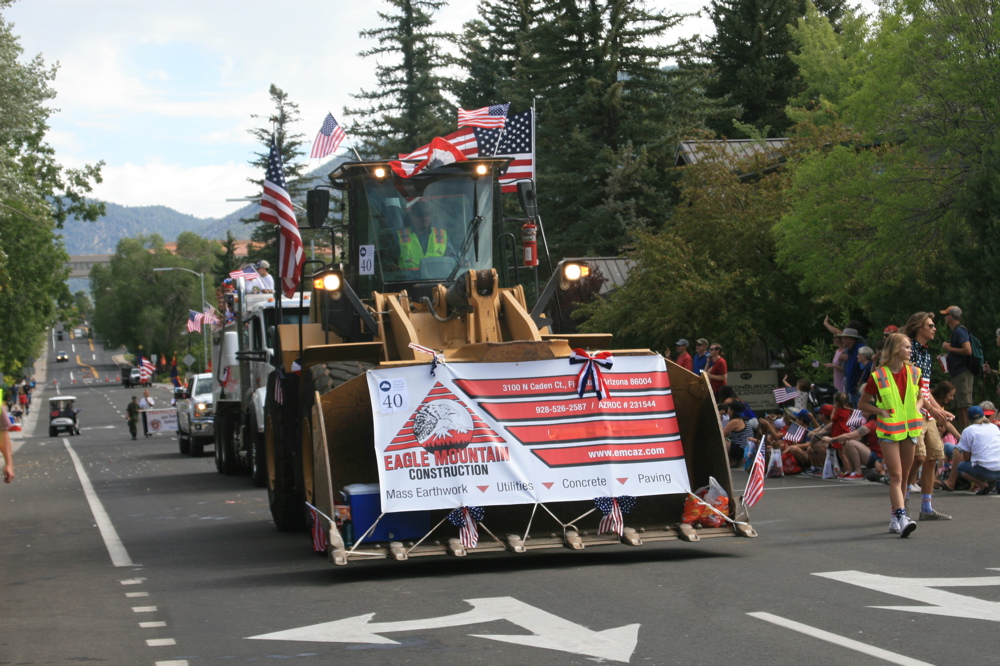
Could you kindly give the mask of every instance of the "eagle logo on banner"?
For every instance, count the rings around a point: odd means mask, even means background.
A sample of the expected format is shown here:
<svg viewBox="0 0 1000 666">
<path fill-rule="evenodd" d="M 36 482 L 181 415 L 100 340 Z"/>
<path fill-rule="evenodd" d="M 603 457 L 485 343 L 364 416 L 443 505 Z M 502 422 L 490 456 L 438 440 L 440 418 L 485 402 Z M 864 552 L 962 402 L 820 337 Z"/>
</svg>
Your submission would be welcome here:
<svg viewBox="0 0 1000 666">
<path fill-rule="evenodd" d="M 506 443 L 504 439 L 495 432 L 477 415 L 453 393 L 440 383 L 435 385 L 414 412 L 386 449 L 386 452 L 421 447 L 429 451 L 456 450 L 466 449 L 470 444 Z"/>
</svg>

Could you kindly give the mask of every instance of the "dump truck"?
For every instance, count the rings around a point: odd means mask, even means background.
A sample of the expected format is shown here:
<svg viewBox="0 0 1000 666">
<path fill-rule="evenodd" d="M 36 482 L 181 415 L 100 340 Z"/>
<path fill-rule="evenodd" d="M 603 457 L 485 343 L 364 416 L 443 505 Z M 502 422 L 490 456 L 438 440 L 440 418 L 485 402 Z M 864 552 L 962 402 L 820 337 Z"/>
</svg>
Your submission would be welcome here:
<svg viewBox="0 0 1000 666">
<path fill-rule="evenodd" d="M 471 158 L 404 176 L 387 161 L 347 161 L 328 175 L 328 186 L 307 193 L 309 226 L 320 229 L 330 210 L 330 189 L 342 192 L 343 222 L 332 229 L 345 261 L 307 272 L 302 283 L 312 296 L 307 320 L 277 325 L 275 369 L 268 378 L 263 412 L 269 509 L 279 531 L 301 530 L 311 523 L 314 542 L 336 566 L 359 560 L 447 556 L 620 544 L 633 546 L 669 540 L 696 541 L 710 537 L 756 536 L 743 507 L 737 503 L 715 400 L 708 382 L 647 349 L 612 349 L 610 334 L 559 334 L 548 311 L 554 297 L 594 271 L 598 262 L 586 259 L 560 261 L 535 301 L 533 229 L 540 228 L 531 181 L 517 185 L 524 218 L 504 219 L 498 180 L 511 163 L 508 158 Z M 708 485 L 712 477 L 730 498 L 717 527 L 682 521 L 692 490 Z M 518 243 L 528 266 L 519 266 Z"/>
<path fill-rule="evenodd" d="M 210 432 L 214 446 L 216 470 L 226 475 L 248 473 L 256 486 L 263 487 L 266 480 L 263 443 L 265 390 L 267 378 L 273 367 L 275 327 L 279 310 L 275 305 L 281 294 L 267 293 L 254 293 L 254 286 L 243 277 L 236 277 L 232 291 L 226 297 L 226 307 L 220 327 L 212 333 L 212 356 L 215 375 L 212 387 Z M 308 295 L 305 295 L 304 305 L 286 298 L 282 311 L 287 322 L 297 321 L 300 313 L 307 314 Z"/>
</svg>

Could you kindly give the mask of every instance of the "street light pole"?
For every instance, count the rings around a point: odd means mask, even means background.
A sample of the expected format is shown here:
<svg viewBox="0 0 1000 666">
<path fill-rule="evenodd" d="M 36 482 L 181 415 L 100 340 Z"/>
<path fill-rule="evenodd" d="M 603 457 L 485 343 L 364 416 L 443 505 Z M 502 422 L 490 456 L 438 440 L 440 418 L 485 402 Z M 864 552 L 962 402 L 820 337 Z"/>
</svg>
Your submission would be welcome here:
<svg viewBox="0 0 1000 666">
<path fill-rule="evenodd" d="M 163 268 L 154 268 L 153 271 L 158 272 L 177 270 L 184 271 L 199 276 L 201 287 L 202 310 L 206 304 L 205 295 L 204 274 L 190 269 L 179 267 L 165 267 Z M 205 331 L 206 323 L 202 318 L 201 326 L 202 330 L 204 358 L 203 367 L 204 372 L 208 372 L 208 366 L 209 358 L 207 338 Z"/>
</svg>

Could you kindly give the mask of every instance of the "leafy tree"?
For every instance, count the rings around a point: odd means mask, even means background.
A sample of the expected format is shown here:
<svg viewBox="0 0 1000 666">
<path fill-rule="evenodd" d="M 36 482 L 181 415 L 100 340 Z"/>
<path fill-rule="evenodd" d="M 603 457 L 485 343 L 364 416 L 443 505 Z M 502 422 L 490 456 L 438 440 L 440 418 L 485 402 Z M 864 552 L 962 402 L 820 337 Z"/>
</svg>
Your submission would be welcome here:
<svg viewBox="0 0 1000 666">
<path fill-rule="evenodd" d="M 153 273 L 153 269 L 167 267 L 199 271 L 211 262 L 211 250 L 207 255 L 192 253 L 188 257 L 168 252 L 161 237 L 154 235 L 120 239 L 108 266 L 96 265 L 91 269 L 91 284 L 95 300 L 93 321 L 95 336 L 105 346 L 111 348 L 124 347 L 134 352 L 141 348 L 146 356 L 154 353 L 171 356 L 183 347 L 186 334 L 191 354 L 200 358 L 202 351 L 200 334 L 188 334 L 183 331 L 190 309 L 201 310 L 201 286 L 198 277 L 179 270 Z M 190 233 L 179 245 L 190 249 L 200 244 L 199 239 Z M 210 272 L 206 277 L 206 300 L 211 300 Z M 209 241 L 203 241 L 203 247 L 209 246 Z"/>
<path fill-rule="evenodd" d="M 352 97 L 365 103 L 362 107 L 346 110 L 348 115 L 358 118 L 351 129 L 352 134 L 362 137 L 367 142 L 367 151 L 376 156 L 391 157 L 398 153 L 408 152 L 454 129 L 454 108 L 441 93 L 445 85 L 442 70 L 451 63 L 440 47 L 443 42 L 455 42 L 455 35 L 433 30 L 433 14 L 447 3 L 443 0 L 384 0 L 396 13 L 378 12 L 384 27 L 361 31 L 361 36 L 375 39 L 379 45 L 359 53 L 364 58 L 378 57 L 376 68 L 377 87 L 372 90 L 363 90 Z"/>
<path fill-rule="evenodd" d="M 588 309 L 587 330 L 614 332 L 617 346 L 646 346 L 656 349 L 670 349 L 677 338 L 705 337 L 722 342 L 731 361 L 746 357 L 763 342 L 777 355 L 800 346 L 818 314 L 800 292 L 794 280 L 776 264 L 776 248 L 770 231 L 787 207 L 788 174 L 773 168 L 782 156 L 761 151 L 746 160 L 734 161 L 721 143 L 705 143 L 702 161 L 680 169 L 680 201 L 669 226 L 657 233 L 642 233 L 636 241 L 635 266 L 626 284 Z"/>
<path fill-rule="evenodd" d="M 1000 32 L 995 3 L 985 0 L 923 0 L 884 4 L 870 38 L 864 42 L 854 89 L 841 101 L 843 119 L 862 135 L 852 144 L 812 152 L 795 168 L 791 210 L 778 229 L 783 261 L 800 275 L 810 292 L 838 303 L 854 302 L 865 314 L 895 322 L 930 303 L 958 302 L 967 304 L 972 324 L 989 321 L 991 328 L 1000 309 L 1000 296 L 982 286 L 982 276 L 990 274 L 1000 253 L 1000 188 L 1000 138 L 997 131 L 1000 114 L 1000 62 L 996 57 Z"/>
<path fill-rule="evenodd" d="M 55 232 L 69 215 L 92 221 L 103 215 L 103 205 L 85 199 L 94 182 L 100 182 L 100 164 L 76 169 L 65 169 L 56 162 L 54 150 L 46 142 L 48 119 L 53 111 L 47 104 L 56 95 L 50 84 L 55 78 L 56 68 L 47 66 L 40 55 L 26 62 L 22 61 L 23 50 L 9 23 L 0 14 L 0 306 L 11 325 L 0 330 L 0 373 L 17 374 L 26 359 L 34 355 L 57 312 L 56 307 L 69 308 L 73 302 L 65 283 L 67 254 Z M 10 6 L 10 0 L 0 0 L 0 11 Z"/>
<path fill-rule="evenodd" d="M 239 267 L 236 257 L 237 240 L 231 230 L 227 230 L 225 239 L 222 243 L 222 253 L 219 257 L 215 273 L 218 282 L 228 277 L 228 274 Z"/>
</svg>

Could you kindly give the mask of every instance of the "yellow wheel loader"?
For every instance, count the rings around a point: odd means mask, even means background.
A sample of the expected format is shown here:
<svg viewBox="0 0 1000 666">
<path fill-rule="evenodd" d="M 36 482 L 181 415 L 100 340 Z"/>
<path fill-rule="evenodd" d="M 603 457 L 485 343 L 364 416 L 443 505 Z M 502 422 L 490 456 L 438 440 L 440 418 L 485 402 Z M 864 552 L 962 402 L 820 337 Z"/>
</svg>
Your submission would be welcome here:
<svg viewBox="0 0 1000 666">
<path fill-rule="evenodd" d="M 477 158 L 437 167 L 404 177 L 384 161 L 347 162 L 329 174 L 329 187 L 308 192 L 309 225 L 321 228 L 329 212 L 329 188 L 342 192 L 344 224 L 334 229 L 343 245 L 340 262 L 303 275 L 304 289 L 311 290 L 308 320 L 277 326 L 276 370 L 268 377 L 264 421 L 269 506 L 276 526 L 284 532 L 312 527 L 313 545 L 338 566 L 357 560 L 464 555 L 496 551 L 518 553 L 541 548 L 583 549 L 589 546 L 754 535 L 733 484 L 715 402 L 707 382 L 646 349 L 611 350 L 611 335 L 560 335 L 545 312 L 552 296 L 595 268 L 591 260 L 561 261 L 533 308 L 516 276 L 534 272 L 510 265 L 516 238 L 505 226 L 538 223 L 530 182 L 519 189 L 526 219 L 503 220 L 498 179 L 510 163 L 506 158 Z M 716 519 L 713 527 L 683 522 L 684 505 L 693 506 L 690 491 L 707 485 L 713 476 L 729 499 L 726 509 L 699 507 Z"/>
</svg>

